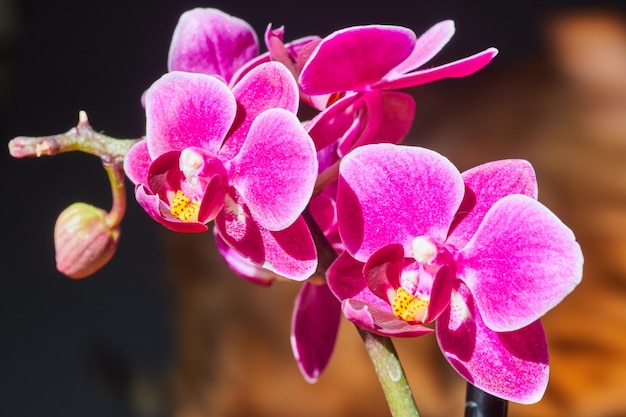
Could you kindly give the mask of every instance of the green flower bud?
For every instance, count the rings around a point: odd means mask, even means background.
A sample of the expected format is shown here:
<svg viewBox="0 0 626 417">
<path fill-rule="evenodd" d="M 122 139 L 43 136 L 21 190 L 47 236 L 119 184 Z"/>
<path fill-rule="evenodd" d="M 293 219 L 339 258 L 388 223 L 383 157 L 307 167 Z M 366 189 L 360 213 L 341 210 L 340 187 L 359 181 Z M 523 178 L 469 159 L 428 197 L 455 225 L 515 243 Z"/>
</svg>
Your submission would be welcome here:
<svg viewBox="0 0 626 417">
<path fill-rule="evenodd" d="M 78 279 L 89 276 L 105 265 L 112 257 L 117 247 L 120 235 L 120 226 L 111 227 L 108 223 L 106 211 L 85 203 L 78 202 L 67 207 L 59 216 L 55 225 L 54 236 L 56 256 L 56 265 L 58 270 L 71 278 Z"/>
</svg>

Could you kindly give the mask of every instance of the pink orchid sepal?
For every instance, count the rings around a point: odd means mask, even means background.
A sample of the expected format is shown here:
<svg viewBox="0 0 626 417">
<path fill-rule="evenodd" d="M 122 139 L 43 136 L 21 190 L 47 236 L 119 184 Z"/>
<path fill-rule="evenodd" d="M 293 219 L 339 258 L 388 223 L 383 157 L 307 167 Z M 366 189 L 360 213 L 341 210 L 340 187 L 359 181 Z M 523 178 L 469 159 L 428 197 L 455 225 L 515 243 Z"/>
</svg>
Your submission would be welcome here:
<svg viewBox="0 0 626 417">
<path fill-rule="evenodd" d="M 552 213 L 536 200 L 537 190 L 534 172 L 526 161 L 510 160 L 485 164 L 461 174 L 449 161 L 435 152 L 420 148 L 381 144 L 364 146 L 351 152 L 341 161 L 337 197 L 339 231 L 347 250 L 328 271 L 328 286 L 342 302 L 342 310 L 347 318 L 370 331 L 387 336 L 407 336 L 424 334 L 424 324 L 435 321 L 437 337 L 444 356 L 461 375 L 484 391 L 505 399 L 530 404 L 541 399 L 547 383 L 548 367 L 547 346 L 539 318 L 571 292 L 581 279 L 583 257 L 572 232 Z M 522 339 L 527 347 L 511 346 L 512 342 Z"/>
</svg>

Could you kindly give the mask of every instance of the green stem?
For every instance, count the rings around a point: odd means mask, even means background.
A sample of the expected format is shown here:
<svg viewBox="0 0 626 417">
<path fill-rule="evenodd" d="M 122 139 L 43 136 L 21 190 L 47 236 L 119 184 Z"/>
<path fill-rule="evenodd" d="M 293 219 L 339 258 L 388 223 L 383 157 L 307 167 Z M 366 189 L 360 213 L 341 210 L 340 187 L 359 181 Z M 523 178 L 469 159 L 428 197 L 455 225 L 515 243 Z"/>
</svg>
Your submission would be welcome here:
<svg viewBox="0 0 626 417">
<path fill-rule="evenodd" d="M 391 338 L 372 333 L 357 326 L 357 330 L 363 340 L 367 352 L 373 364 L 390 410 L 393 417 L 420 417 L 412 393 Z M 337 257 L 336 252 L 307 208 L 303 213 L 303 217 L 310 229 L 318 252 L 318 268 L 315 274 L 324 278 L 328 268 Z"/>
<path fill-rule="evenodd" d="M 359 333 L 363 340 L 366 349 L 372 361 L 390 410 L 393 417 L 419 417 L 419 413 L 409 385 L 407 381 L 400 361 L 391 339 L 387 337 L 381 336 L 358 328 Z"/>
</svg>

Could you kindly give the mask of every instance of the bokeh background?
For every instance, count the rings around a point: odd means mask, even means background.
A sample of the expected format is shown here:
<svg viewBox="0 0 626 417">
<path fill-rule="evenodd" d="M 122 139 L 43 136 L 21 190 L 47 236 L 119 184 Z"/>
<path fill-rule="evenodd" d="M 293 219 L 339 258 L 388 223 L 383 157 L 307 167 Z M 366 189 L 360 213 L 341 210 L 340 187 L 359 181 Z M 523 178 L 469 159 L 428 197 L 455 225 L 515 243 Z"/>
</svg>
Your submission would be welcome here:
<svg viewBox="0 0 626 417">
<path fill-rule="evenodd" d="M 349 25 L 373 23 L 402 24 L 419 33 L 442 19 L 455 19 L 458 34 L 432 63 L 444 63 L 496 45 L 501 53 L 486 69 L 464 80 L 446 80 L 413 89 L 417 103 L 416 125 L 407 141 L 440 150 L 462 169 L 497 158 L 527 158 L 537 167 L 541 200 L 575 230 L 586 257 L 584 284 L 544 319 L 552 356 L 552 376 L 545 399 L 535 406 L 510 405 L 511 416 L 582 416 L 614 417 L 626 415 L 626 105 L 626 7 L 620 1 L 480 2 L 441 0 L 436 2 L 319 0 L 315 2 L 187 1 L 154 2 L 145 0 L 76 1 L 0 0 L 0 139 L 4 144 L 17 135 L 41 135 L 64 132 L 76 123 L 79 109 L 87 110 L 93 127 L 115 137 L 141 137 L 145 121 L 139 98 L 144 90 L 165 71 L 169 40 L 180 13 L 195 6 L 216 7 L 250 22 L 260 35 L 268 23 L 286 26 L 286 40 L 312 34 L 324 35 Z M 387 416 L 384 399 L 357 334 L 348 323 L 343 322 L 335 356 L 317 385 L 309 385 L 301 379 L 289 348 L 289 320 L 297 284 L 259 288 L 234 277 L 216 255 L 211 235 L 178 235 L 163 230 L 138 208 L 129 189 L 129 205 L 117 254 L 105 268 L 86 280 L 73 281 L 55 271 L 52 232 L 57 214 L 73 201 L 83 201 L 108 209 L 111 205 L 106 177 L 97 158 L 82 154 L 65 154 L 52 158 L 13 160 L 6 151 L 0 154 L 1 201 L 0 208 L 0 415 L 13 417 L 48 416 L 80 417 L 243 416 Z M 462 415 L 465 385 L 440 356 L 433 336 L 397 343 L 421 412 L 427 417 Z"/>
</svg>

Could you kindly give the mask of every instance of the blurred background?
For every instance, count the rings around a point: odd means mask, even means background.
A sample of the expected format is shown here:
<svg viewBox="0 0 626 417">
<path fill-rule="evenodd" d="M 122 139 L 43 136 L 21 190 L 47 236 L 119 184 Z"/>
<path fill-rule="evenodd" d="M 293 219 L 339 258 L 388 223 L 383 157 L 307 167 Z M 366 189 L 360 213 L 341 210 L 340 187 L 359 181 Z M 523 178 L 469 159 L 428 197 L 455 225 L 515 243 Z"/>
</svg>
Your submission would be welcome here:
<svg viewBox="0 0 626 417">
<path fill-rule="evenodd" d="M 537 169 L 540 199 L 575 230 L 586 258 L 585 276 L 579 288 L 544 319 L 551 353 L 551 380 L 544 400 L 533 406 L 510 405 L 510 416 L 582 416 L 614 417 L 626 415 L 626 153 L 626 7 L 619 1 L 472 2 L 441 0 L 436 2 L 319 0 L 315 2 L 189 1 L 153 2 L 142 0 L 75 1 L 0 0 L 0 138 L 4 144 L 17 135 L 44 135 L 64 132 L 77 123 L 78 110 L 86 109 L 93 127 L 117 138 L 142 136 L 145 122 L 139 96 L 165 71 L 170 36 L 182 11 L 198 6 L 215 7 L 248 21 L 261 35 L 267 23 L 286 26 L 286 40 L 312 34 L 323 35 L 350 25 L 373 23 L 403 24 L 419 34 L 441 19 L 455 19 L 458 33 L 431 64 L 440 64 L 495 46 L 501 52 L 488 67 L 469 78 L 443 81 L 413 89 L 417 104 L 416 123 L 407 142 L 432 147 L 450 158 L 461 170 L 498 158 L 527 158 Z M 389 413 L 369 361 L 354 327 L 343 321 L 336 351 L 328 369 L 315 386 L 304 383 L 292 358 L 289 343 L 289 320 L 298 284 L 279 284 L 263 289 L 236 278 L 217 256 L 211 234 L 183 235 L 168 232 L 147 217 L 130 196 L 117 255 L 105 268 L 86 280 L 74 281 L 55 271 L 52 231 L 57 214 L 75 200 L 110 209 L 109 184 L 97 158 L 82 154 L 65 154 L 52 158 L 13 160 L 6 151 L 0 153 L 1 202 L 0 207 L 0 415 L 13 417 L 48 416 L 82 417 L 241 416 L 380 416 Z M 428 417 L 462 415 L 465 385 L 439 354 L 434 337 L 398 341 L 397 346 L 422 414 Z"/>
</svg>

